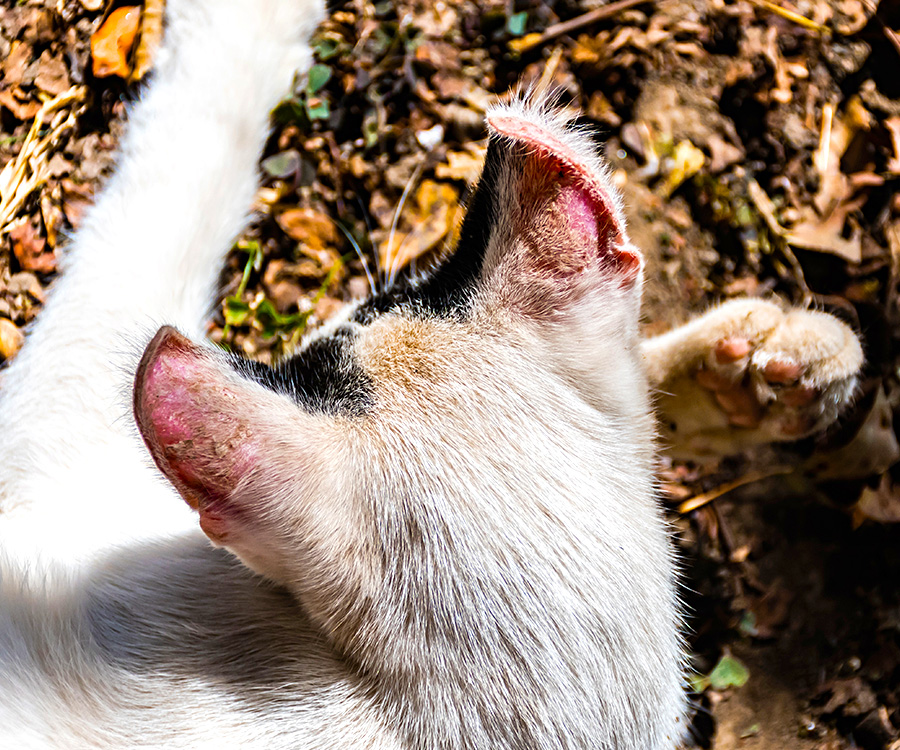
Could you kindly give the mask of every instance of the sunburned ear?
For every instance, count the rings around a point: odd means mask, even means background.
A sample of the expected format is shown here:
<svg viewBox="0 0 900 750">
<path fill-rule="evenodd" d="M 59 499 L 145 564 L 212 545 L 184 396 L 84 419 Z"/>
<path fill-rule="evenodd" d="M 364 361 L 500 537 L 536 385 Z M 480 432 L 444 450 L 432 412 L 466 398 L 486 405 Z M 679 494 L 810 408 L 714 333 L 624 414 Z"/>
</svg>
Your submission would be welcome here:
<svg viewBox="0 0 900 750">
<path fill-rule="evenodd" d="M 147 348 L 138 367 L 134 390 L 134 411 L 141 434 L 157 466 L 199 516 L 200 526 L 214 544 L 227 547 L 254 571 L 282 583 L 297 583 L 296 562 L 323 538 L 347 540 L 343 523 L 353 514 L 339 506 L 342 499 L 334 484 L 335 469 L 329 457 L 339 452 L 338 431 L 328 417 L 309 413 L 287 396 L 244 376 L 226 357 L 195 344 L 167 326 L 159 331 Z"/>
<path fill-rule="evenodd" d="M 537 358 L 580 391 L 590 403 L 630 417 L 643 411 L 640 365 L 634 353 L 637 342 L 642 264 L 641 254 L 628 240 L 619 198 L 588 136 L 566 124 L 561 118 L 520 102 L 493 110 L 488 116 L 490 138 L 484 171 L 462 227 L 456 255 L 476 270 L 471 280 L 473 311 L 481 324 L 517 330 Z"/>
<path fill-rule="evenodd" d="M 551 115 L 520 105 L 492 110 L 487 119 L 491 135 L 484 174 L 461 232 L 460 249 L 466 253 L 465 242 L 483 247 L 482 284 L 490 294 L 518 312 L 533 316 L 556 315 L 584 296 L 612 290 L 630 290 L 638 288 L 643 264 L 639 253 L 628 241 L 617 194 L 588 137 Z"/>
<path fill-rule="evenodd" d="M 253 519 L 242 518 L 247 512 L 243 505 L 232 501 L 236 490 L 258 470 L 265 447 L 260 432 L 253 427 L 254 413 L 259 407 L 235 374 L 229 373 L 217 359 L 172 328 L 163 327 L 145 350 L 137 372 L 134 391 L 134 410 L 139 429 L 156 464 L 193 509 L 199 511 L 201 528 L 216 544 L 225 544 Z"/>
<path fill-rule="evenodd" d="M 354 472 L 348 467 L 346 425 L 327 415 L 313 414 L 290 397 L 247 377 L 250 367 L 240 373 L 225 357 L 198 346 L 168 326 L 160 330 L 145 351 L 137 372 L 134 390 L 134 409 L 138 426 L 157 466 L 198 514 L 201 528 L 214 543 L 229 548 L 252 570 L 286 586 L 302 601 L 310 615 L 324 622 L 330 615 L 340 592 L 357 594 L 370 578 L 371 559 L 365 555 L 371 547 L 362 509 L 353 491 Z"/>
</svg>

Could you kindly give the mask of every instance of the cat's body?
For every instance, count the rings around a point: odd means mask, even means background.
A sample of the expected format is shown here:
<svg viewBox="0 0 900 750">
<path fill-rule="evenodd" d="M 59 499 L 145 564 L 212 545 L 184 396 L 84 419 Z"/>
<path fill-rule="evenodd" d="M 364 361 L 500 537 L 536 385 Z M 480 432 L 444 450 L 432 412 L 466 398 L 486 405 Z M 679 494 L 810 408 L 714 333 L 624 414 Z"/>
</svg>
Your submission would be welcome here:
<svg viewBox="0 0 900 750">
<path fill-rule="evenodd" d="M 488 160 L 454 256 L 436 272 L 348 309 L 277 370 L 235 360 L 163 327 L 148 345 L 139 365 L 127 342 L 146 344 L 158 324 L 168 323 L 199 340 L 221 258 L 240 229 L 256 183 L 255 163 L 267 133 L 266 116 L 308 55 L 304 42 L 322 9 L 294 0 L 170 0 L 166 50 L 148 94 L 135 109 L 119 170 L 76 239 L 65 272 L 23 353 L 3 375 L 0 420 L 0 747 L 31 748 L 577 748 L 672 750 L 684 731 L 683 663 L 673 560 L 653 486 L 653 425 L 638 333 L 641 260 L 624 233 L 622 210 L 586 138 L 538 107 L 517 103 L 491 112 Z M 171 485 L 163 481 L 120 404 L 134 374 L 134 410 L 144 443 Z"/>
</svg>

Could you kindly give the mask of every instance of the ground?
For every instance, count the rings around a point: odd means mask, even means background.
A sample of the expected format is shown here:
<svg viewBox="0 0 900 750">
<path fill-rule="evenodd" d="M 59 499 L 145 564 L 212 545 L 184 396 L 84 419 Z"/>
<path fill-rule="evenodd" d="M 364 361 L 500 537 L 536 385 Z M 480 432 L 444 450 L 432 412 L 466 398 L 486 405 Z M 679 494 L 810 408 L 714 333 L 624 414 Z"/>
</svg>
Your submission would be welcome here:
<svg viewBox="0 0 900 750">
<path fill-rule="evenodd" d="M 714 750 L 900 748 L 900 526 L 898 451 L 892 420 L 897 404 L 897 284 L 900 264 L 900 5 L 884 0 L 664 0 L 644 2 L 494 0 L 365 2 L 353 0 L 337 10 L 315 38 L 316 66 L 275 113 L 276 129 L 267 149 L 255 223 L 233 250 L 223 276 L 223 301 L 209 334 L 215 341 L 266 361 L 278 356 L 341 305 L 407 264 L 427 264 L 452 242 L 459 215 L 484 151 L 483 109 L 515 85 L 551 84 L 597 135 L 626 199 L 631 234 L 649 258 L 644 329 L 658 333 L 722 298 L 771 295 L 838 314 L 861 333 L 867 356 L 864 384 L 855 408 L 830 434 L 795 445 L 704 464 L 662 462 L 661 485 L 681 554 L 694 692 L 693 744 Z M 64 244 L 111 163 L 126 109 L 153 48 L 155 0 L 142 13 L 96 0 L 6 0 L 0 18 L 0 360 L 16 355 L 24 328 L 39 312 Z M 128 41 L 140 22 L 139 43 Z"/>
</svg>

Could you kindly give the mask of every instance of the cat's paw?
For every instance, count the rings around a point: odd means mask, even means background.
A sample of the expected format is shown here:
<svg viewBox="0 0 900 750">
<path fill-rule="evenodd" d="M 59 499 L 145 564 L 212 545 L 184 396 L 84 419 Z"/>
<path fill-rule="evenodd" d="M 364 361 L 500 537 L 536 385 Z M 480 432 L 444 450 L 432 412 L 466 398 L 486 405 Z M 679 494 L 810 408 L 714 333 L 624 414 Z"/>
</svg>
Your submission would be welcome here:
<svg viewBox="0 0 900 750">
<path fill-rule="evenodd" d="M 643 352 L 649 377 L 658 394 L 657 407 L 664 449 L 681 456 L 726 455 L 760 443 L 793 441 L 821 430 L 829 426 L 852 399 L 864 357 L 859 340 L 847 325 L 827 313 L 795 309 L 786 312 L 777 304 L 761 300 L 743 299 L 728 302 L 664 335 L 643 342 Z"/>
</svg>

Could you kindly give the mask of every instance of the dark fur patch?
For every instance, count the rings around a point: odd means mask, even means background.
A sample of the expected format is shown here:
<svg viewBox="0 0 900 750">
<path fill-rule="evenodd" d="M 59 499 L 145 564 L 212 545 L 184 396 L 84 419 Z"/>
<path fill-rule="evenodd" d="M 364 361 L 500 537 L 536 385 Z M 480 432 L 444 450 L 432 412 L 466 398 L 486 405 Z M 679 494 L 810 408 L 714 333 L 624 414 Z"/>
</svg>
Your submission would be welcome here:
<svg viewBox="0 0 900 750">
<path fill-rule="evenodd" d="M 435 268 L 424 280 L 414 283 L 407 279 L 401 280 L 391 289 L 374 296 L 356 309 L 353 318 L 357 323 L 368 324 L 382 314 L 401 307 L 428 315 L 447 317 L 465 313 L 471 298 L 471 291 L 481 272 L 487 248 L 497 215 L 497 183 L 502 162 L 501 145 L 492 137 L 487 151 L 485 165 L 477 187 L 471 198 L 455 252 Z"/>
<path fill-rule="evenodd" d="M 496 216 L 497 183 L 502 162 L 501 146 L 493 138 L 489 144 L 482 175 L 468 207 L 456 251 L 423 280 L 414 282 L 408 278 L 402 279 L 390 290 L 377 294 L 357 307 L 353 315 L 354 322 L 368 325 L 382 314 L 402 308 L 408 312 L 430 316 L 450 317 L 464 314 L 471 298 L 471 292 L 480 274 Z M 315 340 L 295 355 L 273 367 L 236 357 L 231 360 L 238 371 L 267 387 L 291 397 L 310 412 L 359 416 L 371 408 L 373 383 L 354 358 L 352 346 L 354 334 L 349 328 L 341 328 L 326 338 Z"/>
<path fill-rule="evenodd" d="M 258 362 L 237 357 L 232 358 L 233 366 L 242 374 L 277 392 L 287 395 L 311 413 L 350 416 L 363 416 L 373 405 L 373 383 L 357 361 L 353 351 L 354 333 L 350 328 L 339 328 L 330 336 L 314 340 L 296 354 L 272 367 Z"/>
</svg>

